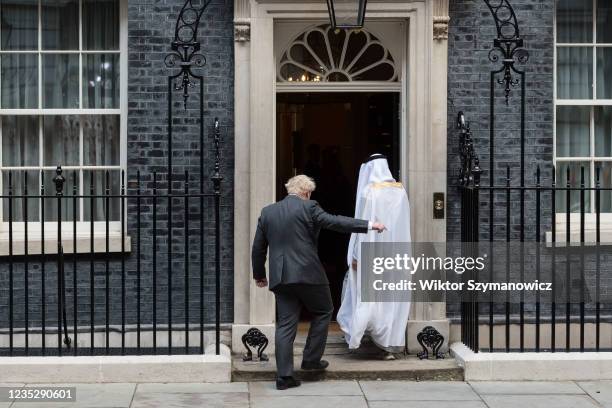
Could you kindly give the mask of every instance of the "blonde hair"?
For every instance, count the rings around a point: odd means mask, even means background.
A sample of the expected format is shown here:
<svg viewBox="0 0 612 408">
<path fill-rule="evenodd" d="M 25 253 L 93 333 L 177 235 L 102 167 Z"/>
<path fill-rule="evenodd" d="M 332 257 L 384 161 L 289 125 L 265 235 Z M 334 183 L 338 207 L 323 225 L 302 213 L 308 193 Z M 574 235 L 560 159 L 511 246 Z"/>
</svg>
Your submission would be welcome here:
<svg viewBox="0 0 612 408">
<path fill-rule="evenodd" d="M 287 180 L 289 181 L 285 184 L 288 194 L 306 194 L 310 193 L 316 189 L 316 185 L 313 179 L 305 175 L 297 175 Z"/>
</svg>

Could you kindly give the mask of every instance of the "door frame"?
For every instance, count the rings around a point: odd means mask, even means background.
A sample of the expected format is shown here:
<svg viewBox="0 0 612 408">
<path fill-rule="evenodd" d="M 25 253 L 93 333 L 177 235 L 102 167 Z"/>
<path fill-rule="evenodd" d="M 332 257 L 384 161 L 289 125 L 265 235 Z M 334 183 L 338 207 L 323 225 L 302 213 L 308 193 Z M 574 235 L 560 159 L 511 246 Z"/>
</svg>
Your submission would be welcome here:
<svg viewBox="0 0 612 408">
<path fill-rule="evenodd" d="M 277 93 L 312 93 L 319 92 L 323 93 L 336 92 L 400 92 L 400 107 L 399 164 L 400 181 L 407 187 L 406 155 L 401 153 L 406 152 L 407 144 L 407 131 L 408 121 L 407 108 L 409 103 L 407 99 L 409 84 L 407 77 L 410 66 L 408 58 L 409 50 L 409 19 L 387 18 L 369 21 L 365 24 L 364 29 L 375 35 L 386 48 L 397 52 L 392 54 L 400 70 L 399 81 L 386 83 L 378 81 L 332 82 L 312 84 L 308 83 L 286 83 L 275 81 L 274 88 L 274 123 L 276 124 L 276 99 Z M 274 21 L 274 52 L 275 70 L 281 54 L 294 39 L 296 35 L 300 34 L 309 28 L 318 25 L 328 23 L 328 20 L 295 20 L 279 19 Z M 393 41 L 391 34 L 395 34 L 401 37 L 400 44 L 388 44 Z M 393 33 L 385 33 L 385 25 L 398 25 L 395 29 L 389 30 Z M 274 129 L 274 139 L 276 142 L 276 125 Z M 274 157 L 276 157 L 276 146 L 274 146 Z M 276 179 L 276 168 L 273 177 Z"/>
<path fill-rule="evenodd" d="M 235 43 L 235 177 L 234 228 L 234 321 L 238 334 L 247 326 L 260 326 L 269 337 L 273 337 L 274 299 L 269 291 L 256 288 L 251 278 L 250 247 L 261 208 L 275 200 L 276 104 L 276 61 L 274 53 L 275 23 L 289 21 L 326 21 L 328 17 L 326 2 L 299 2 L 295 0 L 236 0 L 239 4 L 236 9 L 237 34 L 243 39 Z M 446 221 L 433 219 L 432 202 L 433 192 L 446 192 L 447 177 L 446 160 L 446 105 L 447 41 L 433 36 L 435 11 L 437 21 L 441 12 L 448 14 L 448 6 L 438 9 L 443 0 L 390 0 L 368 3 L 368 22 L 406 21 L 406 67 L 402 70 L 407 86 L 403 87 L 405 105 L 402 120 L 406 125 L 400 154 L 404 156 L 400 171 L 411 201 L 412 235 L 415 242 L 444 241 L 446 237 Z M 437 307 L 415 305 L 416 319 L 433 319 L 444 318 L 444 305 Z M 246 31 L 249 37 L 244 41 Z"/>
</svg>

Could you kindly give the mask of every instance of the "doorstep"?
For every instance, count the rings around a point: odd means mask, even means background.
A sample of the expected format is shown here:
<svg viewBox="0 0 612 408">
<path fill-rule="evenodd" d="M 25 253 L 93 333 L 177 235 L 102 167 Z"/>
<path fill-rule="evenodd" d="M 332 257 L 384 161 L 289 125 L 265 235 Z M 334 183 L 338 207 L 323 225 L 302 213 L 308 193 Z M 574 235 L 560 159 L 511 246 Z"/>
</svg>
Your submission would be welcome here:
<svg viewBox="0 0 612 408">
<path fill-rule="evenodd" d="M 296 368 L 296 378 L 309 381 L 322 380 L 400 380 L 423 381 L 463 381 L 463 370 L 452 357 L 436 360 L 420 360 L 415 356 L 408 356 L 392 361 L 383 361 L 376 355 L 359 354 L 349 355 L 326 355 L 322 357 L 330 363 L 328 369 L 320 372 L 306 371 L 300 370 L 301 356 L 296 356 L 294 364 Z M 270 361 L 264 362 L 244 362 L 240 356 L 233 356 L 232 381 L 266 381 L 275 380 L 276 370 L 274 355 L 270 355 Z"/>
<path fill-rule="evenodd" d="M 296 377 L 305 380 L 401 380 L 424 381 L 463 381 L 463 370 L 452 357 L 448 356 L 444 359 L 419 360 L 415 355 L 398 354 L 396 360 L 390 361 L 383 361 L 380 354 L 375 346 L 366 344 L 356 351 L 349 351 L 340 331 L 331 325 L 325 352 L 323 358 L 330 363 L 328 369 L 320 372 L 304 371 L 300 369 L 302 352 L 307 334 L 305 330 L 300 330 L 296 338 L 294 350 L 295 359 Z M 232 381 L 269 381 L 275 379 L 276 373 L 275 359 L 273 354 L 268 354 L 270 361 L 243 361 L 242 354 L 233 354 Z M 239 350 L 233 349 L 234 353 L 243 352 L 241 344 Z M 270 353 L 274 350 L 265 350 Z"/>
</svg>

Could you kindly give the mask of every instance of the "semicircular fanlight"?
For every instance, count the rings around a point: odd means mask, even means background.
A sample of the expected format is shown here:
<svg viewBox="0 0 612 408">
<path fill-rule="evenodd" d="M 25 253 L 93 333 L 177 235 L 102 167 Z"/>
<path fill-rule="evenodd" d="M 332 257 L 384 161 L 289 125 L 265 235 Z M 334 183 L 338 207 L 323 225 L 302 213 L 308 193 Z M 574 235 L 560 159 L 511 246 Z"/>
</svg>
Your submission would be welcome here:
<svg viewBox="0 0 612 408">
<path fill-rule="evenodd" d="M 278 80 L 282 82 L 330 82 L 375 81 L 398 82 L 398 72 L 394 59 L 387 48 L 372 34 L 364 30 L 332 30 L 330 25 L 321 25 L 312 28 L 300 34 L 284 51 L 281 56 L 277 72 Z"/>
</svg>

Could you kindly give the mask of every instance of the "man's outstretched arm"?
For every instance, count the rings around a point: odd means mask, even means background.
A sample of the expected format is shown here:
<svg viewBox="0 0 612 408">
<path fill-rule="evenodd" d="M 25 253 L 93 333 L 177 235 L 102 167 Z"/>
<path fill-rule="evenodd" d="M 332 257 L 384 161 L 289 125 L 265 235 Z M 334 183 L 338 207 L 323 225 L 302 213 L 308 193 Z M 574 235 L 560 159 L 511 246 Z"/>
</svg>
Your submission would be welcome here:
<svg viewBox="0 0 612 408">
<path fill-rule="evenodd" d="M 339 215 L 333 215 L 324 211 L 316 201 L 311 201 L 310 211 L 311 211 L 312 220 L 322 228 L 345 233 L 366 233 L 370 228 L 381 232 L 385 229 L 385 226 L 379 223 L 371 223 L 367 221 Z"/>
</svg>

